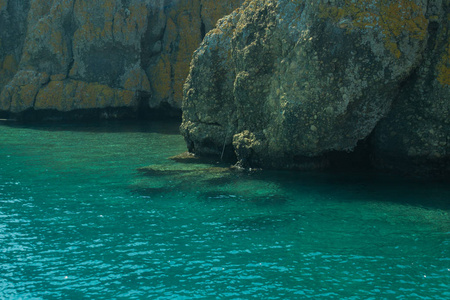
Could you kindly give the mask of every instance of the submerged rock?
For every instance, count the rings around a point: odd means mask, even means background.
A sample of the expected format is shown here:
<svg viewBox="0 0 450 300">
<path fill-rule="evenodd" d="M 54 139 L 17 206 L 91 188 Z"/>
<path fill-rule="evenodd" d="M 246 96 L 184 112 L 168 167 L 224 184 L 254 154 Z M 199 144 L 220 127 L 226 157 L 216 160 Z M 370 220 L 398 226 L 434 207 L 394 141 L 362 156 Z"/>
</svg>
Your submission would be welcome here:
<svg viewBox="0 0 450 300">
<path fill-rule="evenodd" d="M 282 168 L 314 168 L 327 166 L 329 153 L 354 151 L 359 141 L 368 139 L 376 127 L 372 148 L 381 159 L 391 150 L 390 157 L 413 157 L 412 149 L 419 148 L 418 155 L 424 158 L 423 147 L 430 147 L 424 152 L 441 160 L 448 156 L 448 116 L 450 97 L 447 77 L 449 40 L 447 33 L 449 1 L 404 0 L 400 1 L 353 1 L 247 0 L 241 8 L 219 21 L 216 28 L 209 32 L 193 56 L 190 73 L 184 87 L 182 131 L 190 151 L 200 155 L 220 156 L 225 150 L 234 153 L 241 165 Z M 406 141 L 403 147 L 394 146 L 385 136 L 397 130 L 414 141 Z"/>
<path fill-rule="evenodd" d="M 146 167 L 139 168 L 138 171 L 140 175 L 130 187 L 134 191 L 151 197 L 159 195 L 162 193 L 196 193 L 200 199 L 207 201 L 221 200 L 242 201 L 251 201 L 262 205 L 272 203 L 283 203 L 287 200 L 281 191 L 279 184 L 269 179 L 265 179 L 259 178 L 257 171 L 250 171 L 234 168 L 224 164 L 220 164 L 195 161 L 174 162 L 173 160 L 165 163 L 151 165 Z M 195 181 L 195 185 L 191 184 Z"/>
<path fill-rule="evenodd" d="M 215 174 L 230 171 L 231 169 L 227 167 L 215 167 L 202 164 L 184 164 L 181 163 L 177 164 L 161 164 L 144 167 L 138 169 L 138 171 L 146 175 L 152 176 L 157 175 L 176 175 L 179 177 L 185 176 L 185 174 L 192 175 L 190 174 L 200 175 L 204 174 L 214 176 Z"/>
<path fill-rule="evenodd" d="M 18 114 L 27 110 L 53 110 L 63 112 L 88 109 L 130 107 L 134 110 L 167 107 L 179 112 L 182 96 L 182 85 L 188 73 L 192 53 L 197 48 L 206 32 L 212 29 L 218 19 L 240 5 L 243 0 L 213 1 L 209 0 L 179 1 L 153 0 L 110 1 L 102 0 L 35 0 L 0 0 L 0 110 Z"/>
</svg>

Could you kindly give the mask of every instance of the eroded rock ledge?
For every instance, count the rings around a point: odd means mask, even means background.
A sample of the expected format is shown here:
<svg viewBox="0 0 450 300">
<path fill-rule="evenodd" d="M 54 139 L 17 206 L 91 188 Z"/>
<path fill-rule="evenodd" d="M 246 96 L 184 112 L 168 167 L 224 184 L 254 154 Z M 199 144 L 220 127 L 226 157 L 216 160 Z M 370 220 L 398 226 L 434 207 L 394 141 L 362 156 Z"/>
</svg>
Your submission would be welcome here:
<svg viewBox="0 0 450 300">
<path fill-rule="evenodd" d="M 315 168 L 328 165 L 336 153 L 353 152 L 361 142 L 366 148 L 367 156 L 377 167 L 435 174 L 450 174 L 450 158 L 450 57 L 449 28 L 450 0 L 404 0 L 398 1 L 376 0 L 359 1 L 339 0 L 306 1 L 298 0 L 251 0 L 219 22 L 216 28 L 209 32 L 194 54 L 189 75 L 184 90 L 182 133 L 190 151 L 200 155 L 235 156 L 241 165 L 271 168 Z"/>
<path fill-rule="evenodd" d="M 100 111 L 100 115 L 109 111 L 115 111 L 121 114 L 155 108 L 170 107 L 175 113 L 181 109 L 182 85 L 187 75 L 192 54 L 200 43 L 206 32 L 213 28 L 217 20 L 239 6 L 244 0 L 213 1 L 209 0 L 170 0 L 26 0 L 0 0 L 0 115 L 40 115 L 44 109 L 50 117 L 52 111 L 59 115 L 75 115 L 69 112 L 85 110 L 87 115 Z"/>
</svg>

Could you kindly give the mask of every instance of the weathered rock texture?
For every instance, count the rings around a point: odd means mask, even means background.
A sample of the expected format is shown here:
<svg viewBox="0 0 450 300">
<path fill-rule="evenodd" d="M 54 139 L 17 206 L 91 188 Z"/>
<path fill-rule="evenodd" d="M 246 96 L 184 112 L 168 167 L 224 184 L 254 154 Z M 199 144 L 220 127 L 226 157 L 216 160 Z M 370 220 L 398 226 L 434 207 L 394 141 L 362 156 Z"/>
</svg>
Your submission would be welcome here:
<svg viewBox="0 0 450 300">
<path fill-rule="evenodd" d="M 430 158 L 438 164 L 448 160 L 449 154 L 450 60 L 449 49 L 450 1 L 404 0 L 397 1 L 379 0 L 330 0 L 314 1 L 292 0 L 251 0 L 244 3 L 242 7 L 220 21 L 215 29 L 209 32 L 193 56 L 190 73 L 184 88 L 182 132 L 187 142 L 189 150 L 201 155 L 235 155 L 242 165 L 284 168 L 307 168 L 325 165 L 334 152 L 352 152 L 361 141 L 370 144 L 380 165 L 396 168 L 393 163 L 399 158 L 428 163 Z"/>
<path fill-rule="evenodd" d="M 154 108 L 165 106 L 181 109 L 182 85 L 188 73 L 192 54 L 204 36 L 215 24 L 218 19 L 240 5 L 241 0 L 214 1 L 208 0 L 62 0 L 0 0 L 0 111 L 18 113 L 30 110 L 54 110 L 65 112 L 83 109 L 125 107 L 136 109 L 143 106 Z"/>
</svg>

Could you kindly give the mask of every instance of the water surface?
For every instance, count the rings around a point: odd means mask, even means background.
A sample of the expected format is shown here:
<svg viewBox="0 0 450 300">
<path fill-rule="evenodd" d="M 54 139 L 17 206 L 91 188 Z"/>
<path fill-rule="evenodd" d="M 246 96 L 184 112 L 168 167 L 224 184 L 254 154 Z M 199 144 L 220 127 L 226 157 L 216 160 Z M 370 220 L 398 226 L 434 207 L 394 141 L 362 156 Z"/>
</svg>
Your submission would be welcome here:
<svg viewBox="0 0 450 300">
<path fill-rule="evenodd" d="M 0 125 L 0 299 L 301 299 L 305 298 L 390 299 L 450 299 L 450 188 L 445 184 L 414 181 L 381 175 L 275 171 L 247 172 L 231 171 L 221 164 L 184 164 L 167 159 L 186 150 L 176 123 L 122 123 L 17 125 L 13 126 Z"/>
</svg>

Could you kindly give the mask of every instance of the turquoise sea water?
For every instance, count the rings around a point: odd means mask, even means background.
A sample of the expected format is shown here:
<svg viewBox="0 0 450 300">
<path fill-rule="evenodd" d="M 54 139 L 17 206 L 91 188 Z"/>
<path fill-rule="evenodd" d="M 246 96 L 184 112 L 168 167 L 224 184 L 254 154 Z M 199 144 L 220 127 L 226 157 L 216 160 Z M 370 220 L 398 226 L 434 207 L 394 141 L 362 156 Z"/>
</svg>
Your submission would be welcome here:
<svg viewBox="0 0 450 300">
<path fill-rule="evenodd" d="M 450 299 L 450 187 L 440 183 L 426 183 L 379 175 L 318 172 L 232 171 L 219 164 L 182 164 L 167 158 L 185 151 L 185 145 L 178 133 L 178 123 L 147 123 L 52 124 L 44 125 L 0 125 L 0 299 L 327 299 Z M 137 169 L 149 166 L 144 172 Z"/>
</svg>

